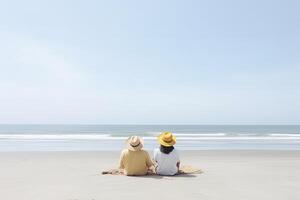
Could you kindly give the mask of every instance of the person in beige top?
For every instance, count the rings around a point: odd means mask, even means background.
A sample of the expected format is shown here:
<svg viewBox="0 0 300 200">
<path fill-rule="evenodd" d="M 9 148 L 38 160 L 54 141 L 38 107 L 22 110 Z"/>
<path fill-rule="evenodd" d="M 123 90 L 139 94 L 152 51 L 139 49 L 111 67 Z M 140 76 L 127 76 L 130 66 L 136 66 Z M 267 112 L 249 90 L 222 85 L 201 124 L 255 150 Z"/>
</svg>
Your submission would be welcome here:
<svg viewBox="0 0 300 200">
<path fill-rule="evenodd" d="M 124 149 L 121 154 L 120 159 L 119 165 L 119 169 L 121 169 L 125 175 L 131 176 L 138 175 L 146 175 L 148 172 L 153 166 L 153 164 L 147 151 L 143 150 L 142 151 L 143 143 L 143 139 L 138 136 L 132 136 L 127 139 L 126 144 L 127 142 L 127 149 Z"/>
</svg>

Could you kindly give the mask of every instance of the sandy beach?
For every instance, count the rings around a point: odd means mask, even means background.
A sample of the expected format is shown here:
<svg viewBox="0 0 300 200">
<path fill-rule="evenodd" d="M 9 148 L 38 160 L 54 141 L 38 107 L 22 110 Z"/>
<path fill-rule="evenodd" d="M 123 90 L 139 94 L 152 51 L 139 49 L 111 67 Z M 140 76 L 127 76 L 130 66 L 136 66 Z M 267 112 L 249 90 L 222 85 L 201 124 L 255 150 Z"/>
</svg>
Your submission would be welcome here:
<svg viewBox="0 0 300 200">
<path fill-rule="evenodd" d="M 0 198 L 7 200 L 81 200 L 120 199 L 201 199 L 205 200 L 212 199 L 223 199 L 238 200 L 253 199 L 274 200 L 278 199 L 298 200 L 300 196 L 300 151 L 186 151 L 181 153 L 182 163 L 199 167 L 204 170 L 204 174 L 189 175 L 170 177 L 151 176 L 145 177 L 133 177 L 106 175 L 101 175 L 100 171 L 115 167 L 118 160 L 119 152 L 0 152 Z"/>
</svg>

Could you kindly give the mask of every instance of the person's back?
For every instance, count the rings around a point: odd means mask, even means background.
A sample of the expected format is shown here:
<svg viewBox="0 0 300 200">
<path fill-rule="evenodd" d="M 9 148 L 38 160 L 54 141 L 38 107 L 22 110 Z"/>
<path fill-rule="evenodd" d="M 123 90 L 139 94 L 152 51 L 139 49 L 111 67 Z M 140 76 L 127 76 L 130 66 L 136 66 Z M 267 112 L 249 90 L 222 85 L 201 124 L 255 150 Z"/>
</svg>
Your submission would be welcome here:
<svg viewBox="0 0 300 200">
<path fill-rule="evenodd" d="M 135 151 L 131 151 L 127 149 L 126 149 L 122 151 L 120 163 L 120 168 L 123 169 L 124 169 L 124 174 L 127 175 L 143 175 L 147 174 L 148 169 L 153 165 L 152 163 L 149 155 L 148 152 L 147 152 L 143 150 Z"/>
<path fill-rule="evenodd" d="M 162 151 L 158 148 L 154 150 L 154 159 L 157 164 L 156 171 L 157 174 L 162 175 L 174 175 L 178 173 L 178 164 L 180 161 L 179 156 L 177 150 L 174 149 L 169 153 L 168 154 L 161 152 Z"/>
<path fill-rule="evenodd" d="M 147 151 L 145 151 L 141 149 L 143 145 L 141 140 L 139 137 L 135 138 L 133 138 L 137 136 L 134 136 L 128 139 L 128 149 L 124 149 L 121 154 L 120 159 L 119 168 L 124 170 L 124 174 L 127 175 L 146 175 L 148 171 L 148 170 L 153 164 Z"/>
<path fill-rule="evenodd" d="M 160 175 L 174 175 L 178 173 L 179 169 L 180 161 L 178 152 L 175 150 L 174 146 L 176 142 L 176 138 L 172 133 L 168 132 L 164 132 L 158 136 L 158 141 L 160 145 L 160 148 L 155 149 L 154 152 L 154 159 L 157 164 L 156 169 L 156 173 Z"/>
</svg>

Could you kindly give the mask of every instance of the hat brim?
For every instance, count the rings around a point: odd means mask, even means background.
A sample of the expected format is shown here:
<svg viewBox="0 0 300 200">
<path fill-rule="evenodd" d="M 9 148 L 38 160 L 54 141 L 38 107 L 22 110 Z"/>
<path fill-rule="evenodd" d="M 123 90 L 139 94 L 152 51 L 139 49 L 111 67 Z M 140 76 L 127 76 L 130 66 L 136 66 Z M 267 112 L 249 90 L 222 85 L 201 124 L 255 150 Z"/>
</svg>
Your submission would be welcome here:
<svg viewBox="0 0 300 200">
<path fill-rule="evenodd" d="M 172 138 L 173 139 L 169 142 L 164 141 L 163 138 L 163 134 L 162 134 L 160 135 L 159 135 L 157 139 L 158 143 L 164 146 L 170 147 L 171 146 L 175 145 L 176 143 L 176 138 L 173 134 Z"/>
<path fill-rule="evenodd" d="M 140 144 L 139 145 L 134 147 L 130 145 L 129 140 L 128 138 L 126 142 L 127 148 L 129 150 L 134 151 L 138 151 L 142 149 L 143 147 L 144 142 L 143 141 L 140 137 Z"/>
</svg>

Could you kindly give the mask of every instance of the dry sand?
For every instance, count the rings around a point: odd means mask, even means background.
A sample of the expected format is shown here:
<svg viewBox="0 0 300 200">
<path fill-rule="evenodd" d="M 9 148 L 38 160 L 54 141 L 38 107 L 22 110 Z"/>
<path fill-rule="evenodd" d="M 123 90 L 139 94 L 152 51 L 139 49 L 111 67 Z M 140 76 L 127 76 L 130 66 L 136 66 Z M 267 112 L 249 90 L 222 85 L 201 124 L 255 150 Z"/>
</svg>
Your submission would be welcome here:
<svg viewBox="0 0 300 200">
<path fill-rule="evenodd" d="M 118 152 L 4 152 L 0 153 L 0 199 L 7 200 L 93 200 L 126 199 L 130 200 L 147 199 L 193 199 L 206 200 L 210 199 L 231 200 L 280 200 L 300 200 L 300 151 L 187 151 L 181 153 L 182 163 L 199 167 L 204 170 L 203 174 L 168 177 L 151 176 L 147 177 L 133 177 L 106 175 L 101 175 L 100 171 L 115 167 L 119 156 Z"/>
</svg>

